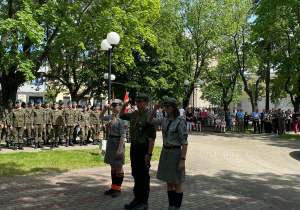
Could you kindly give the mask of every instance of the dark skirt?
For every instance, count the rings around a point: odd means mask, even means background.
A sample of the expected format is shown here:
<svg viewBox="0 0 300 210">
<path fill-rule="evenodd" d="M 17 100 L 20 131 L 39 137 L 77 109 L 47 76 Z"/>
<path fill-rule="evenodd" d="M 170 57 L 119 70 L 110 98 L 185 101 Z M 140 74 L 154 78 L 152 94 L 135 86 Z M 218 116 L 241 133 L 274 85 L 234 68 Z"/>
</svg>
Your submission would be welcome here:
<svg viewBox="0 0 300 210">
<path fill-rule="evenodd" d="M 163 148 L 161 152 L 158 169 L 157 176 L 156 178 L 162 181 L 164 181 L 171 184 L 180 184 L 184 182 L 185 180 L 185 171 L 179 172 L 178 169 L 180 161 L 181 155 L 181 149 L 167 149 Z"/>
<path fill-rule="evenodd" d="M 104 161 L 106 164 L 115 165 L 124 165 L 125 163 L 125 142 L 123 145 L 121 158 L 120 159 L 116 159 L 116 153 L 118 149 L 120 140 L 120 138 L 108 138 L 107 143 L 106 151 Z"/>
</svg>

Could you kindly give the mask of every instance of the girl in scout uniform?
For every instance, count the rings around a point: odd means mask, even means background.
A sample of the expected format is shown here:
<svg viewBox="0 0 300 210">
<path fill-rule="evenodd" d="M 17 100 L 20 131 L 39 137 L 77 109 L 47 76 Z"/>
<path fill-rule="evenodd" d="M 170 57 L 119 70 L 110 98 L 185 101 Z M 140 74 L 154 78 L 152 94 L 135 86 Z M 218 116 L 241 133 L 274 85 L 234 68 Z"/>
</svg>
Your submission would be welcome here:
<svg viewBox="0 0 300 210">
<path fill-rule="evenodd" d="M 183 195 L 182 184 L 185 180 L 185 159 L 187 151 L 187 144 L 188 146 L 187 137 L 188 137 L 187 130 L 184 120 L 179 117 L 178 102 L 175 98 L 167 98 L 164 102 L 164 108 L 168 116 L 164 118 L 160 119 L 157 118 L 153 119 L 156 110 L 162 105 L 157 103 L 148 118 L 148 123 L 155 125 L 161 125 L 163 134 L 163 147 L 160 158 L 157 175 L 157 179 L 167 182 L 167 186 L 169 202 L 168 210 L 176 210 L 180 209 L 181 204 Z"/>
<path fill-rule="evenodd" d="M 120 105 L 122 105 L 122 100 L 117 99 L 110 105 L 106 105 L 103 110 L 100 114 L 100 119 L 105 120 L 103 121 L 108 121 L 107 128 L 107 146 L 105 155 L 104 162 L 111 165 L 111 174 L 112 184 L 110 190 L 105 191 L 104 195 L 110 195 L 113 197 L 118 197 L 121 193 L 121 186 L 123 181 L 124 175 L 123 166 L 125 163 L 125 146 L 124 142 L 126 137 L 126 132 L 125 125 L 126 121 L 120 119 L 118 115 L 120 111 Z M 104 113 L 111 107 L 113 114 L 111 115 L 104 116 Z"/>
</svg>

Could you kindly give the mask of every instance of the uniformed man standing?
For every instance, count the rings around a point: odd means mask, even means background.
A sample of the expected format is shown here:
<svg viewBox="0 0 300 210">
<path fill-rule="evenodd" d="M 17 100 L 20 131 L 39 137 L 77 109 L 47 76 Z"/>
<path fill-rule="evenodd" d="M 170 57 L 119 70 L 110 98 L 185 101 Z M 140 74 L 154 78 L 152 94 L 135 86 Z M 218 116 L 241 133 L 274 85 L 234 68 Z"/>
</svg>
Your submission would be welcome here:
<svg viewBox="0 0 300 210">
<path fill-rule="evenodd" d="M 61 129 L 64 125 L 65 124 L 64 121 L 62 114 L 63 113 L 59 110 L 58 109 L 58 102 L 54 102 L 54 108 L 50 114 L 50 120 L 52 124 L 51 123 L 52 135 L 51 146 L 52 148 L 57 147 L 58 149 L 59 136 L 61 132 Z"/>
<path fill-rule="evenodd" d="M 34 129 L 34 133 L 35 135 L 34 139 L 35 143 L 35 149 L 40 148 L 44 148 L 41 144 L 42 140 L 42 136 L 43 130 L 46 126 L 46 123 L 45 112 L 41 106 L 41 102 L 42 103 L 40 99 L 39 98 L 36 102 L 36 107 L 33 111 L 33 115 L 34 119 L 32 125 L 32 129 Z"/>
<path fill-rule="evenodd" d="M 4 139 L 1 137 L 3 137 L 2 133 L 4 132 L 1 132 L 5 129 L 4 126 L 3 122 L 4 112 L 4 108 L 1 104 L 0 107 L 0 127 L 1 125 L 0 132 L 0 142 Z M 0 146 L 0 150 L 1 152 L 1 148 Z"/>
<path fill-rule="evenodd" d="M 80 111 L 81 110 L 77 109 L 77 102 L 75 101 L 71 102 L 73 103 L 73 107 L 75 118 L 75 126 L 73 136 L 73 142 L 76 143 L 77 143 L 78 131 L 79 124 L 79 120 L 81 113 L 80 115 Z"/>
<path fill-rule="evenodd" d="M 8 102 L 8 109 L 7 107 L 4 111 L 3 121 L 4 129 L 3 136 L 6 142 L 6 147 L 9 147 L 10 142 L 12 146 L 13 133 L 11 128 L 12 126 L 12 117 L 13 107 L 13 103 L 12 99 L 9 99 Z"/>
<path fill-rule="evenodd" d="M 187 129 L 185 123 L 183 119 L 179 117 L 178 102 L 175 98 L 168 98 L 164 100 L 164 108 L 168 115 L 168 117 L 164 118 L 159 118 L 153 119 L 156 110 L 160 108 L 162 104 L 157 104 L 154 109 L 151 113 L 148 118 L 148 123 L 155 125 L 161 125 L 163 134 L 163 148 L 161 152 L 158 169 L 157 175 L 157 179 L 167 182 L 168 195 L 169 201 L 169 205 L 168 209 L 173 210 L 179 210 L 181 206 L 183 195 L 182 183 L 185 181 L 185 162 L 187 150 L 188 140 L 187 142 L 188 134 Z"/>
<path fill-rule="evenodd" d="M 72 108 L 72 100 L 68 101 L 68 107 L 64 110 L 63 115 L 64 120 L 65 124 L 64 126 L 66 130 L 66 147 L 73 146 L 74 146 L 73 141 L 73 136 L 75 125 L 75 113 L 73 109 Z"/>
<path fill-rule="evenodd" d="M 61 130 L 61 131 L 59 139 L 59 144 L 62 145 L 64 140 L 65 140 L 65 127 L 63 126 Z M 59 104 L 59 109 L 63 115 L 63 113 L 65 108 L 64 106 L 64 102 L 62 100 Z"/>
<path fill-rule="evenodd" d="M 28 105 L 29 106 L 25 109 L 26 113 L 26 131 L 27 145 L 33 145 L 33 138 L 32 138 L 34 135 L 33 129 L 31 129 L 31 125 L 33 124 L 33 120 L 34 118 L 32 112 L 33 114 L 34 106 L 34 102 L 33 100 L 29 100 Z"/>
<path fill-rule="evenodd" d="M 51 122 L 50 117 L 52 109 L 50 107 L 50 102 L 49 100 L 45 100 L 45 105 L 44 109 L 45 115 L 45 128 L 43 129 L 44 141 L 44 145 L 47 145 L 49 142 L 51 131 Z"/>
<path fill-rule="evenodd" d="M 14 150 L 17 150 L 18 147 L 21 150 L 23 150 L 23 137 L 24 129 L 26 129 L 26 111 L 21 106 L 21 100 L 17 99 L 16 102 L 17 107 L 12 111 L 12 121 L 11 130 L 13 131 L 14 139 L 13 138 L 14 146 Z"/>
<path fill-rule="evenodd" d="M 120 119 L 118 115 L 120 111 L 120 106 L 122 105 L 122 101 L 116 98 L 111 105 L 106 105 L 103 110 L 100 114 L 100 118 L 105 121 L 108 121 L 107 128 L 107 144 L 104 162 L 111 165 L 111 176 L 112 182 L 111 189 L 104 192 L 105 195 L 110 195 L 113 197 L 118 197 L 121 193 L 121 188 L 124 177 L 123 165 L 125 164 L 125 145 L 126 131 L 125 126 L 128 122 Z M 112 115 L 104 116 L 105 112 L 111 107 L 113 113 Z"/>
<path fill-rule="evenodd" d="M 91 143 L 89 139 L 91 138 L 91 128 L 89 128 L 88 131 L 87 139 L 87 143 Z M 89 117 L 92 111 L 91 106 L 91 105 L 89 102 L 87 105 L 87 112 L 89 113 Z"/>
<path fill-rule="evenodd" d="M 83 110 L 80 114 L 79 123 L 81 132 L 80 145 L 81 146 L 83 145 L 87 146 L 87 139 L 88 131 L 90 127 L 90 115 L 87 111 L 87 105 L 85 105 L 83 106 Z"/>
<path fill-rule="evenodd" d="M 100 129 L 101 121 L 99 117 L 100 113 L 99 108 L 100 110 L 100 105 L 101 104 L 97 103 L 95 105 L 95 110 L 91 112 L 90 116 L 91 118 L 91 125 L 92 133 L 93 145 L 99 145 L 98 142 L 100 133 Z M 101 148 L 102 142 L 101 140 L 100 144 L 100 148 Z"/>
<path fill-rule="evenodd" d="M 132 171 L 132 175 L 134 178 L 134 200 L 127 204 L 124 205 L 125 209 L 132 209 L 141 210 L 148 209 L 148 201 L 150 190 L 150 181 L 149 170 L 152 153 L 156 136 L 156 132 L 153 126 L 147 123 L 147 119 L 149 114 L 148 105 L 149 101 L 149 97 L 144 94 L 140 94 L 136 96 L 136 102 L 138 110 L 132 113 L 128 113 L 124 114 L 126 108 L 129 102 L 124 103 L 119 115 L 121 119 L 130 121 L 130 130 L 131 142 L 130 155 Z"/>
</svg>

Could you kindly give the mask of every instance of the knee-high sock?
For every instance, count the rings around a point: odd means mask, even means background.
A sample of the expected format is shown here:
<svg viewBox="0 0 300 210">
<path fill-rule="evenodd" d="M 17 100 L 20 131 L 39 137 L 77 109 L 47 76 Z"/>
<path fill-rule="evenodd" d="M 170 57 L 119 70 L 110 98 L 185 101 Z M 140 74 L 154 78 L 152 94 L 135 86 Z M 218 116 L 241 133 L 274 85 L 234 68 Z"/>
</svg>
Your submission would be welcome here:
<svg viewBox="0 0 300 210">
<path fill-rule="evenodd" d="M 116 188 L 114 189 L 118 190 L 121 190 L 121 186 L 124 178 L 124 173 L 117 173 L 116 176 Z"/>
<path fill-rule="evenodd" d="M 183 193 L 176 193 L 175 191 L 175 207 L 181 207 L 182 200 L 183 196 Z"/>
<path fill-rule="evenodd" d="M 169 206 L 175 206 L 175 191 L 173 190 L 171 191 L 167 191 L 168 195 L 169 202 Z"/>
<path fill-rule="evenodd" d="M 111 189 L 115 189 L 116 183 L 116 170 L 111 170 L 111 178 L 112 182 Z"/>
</svg>

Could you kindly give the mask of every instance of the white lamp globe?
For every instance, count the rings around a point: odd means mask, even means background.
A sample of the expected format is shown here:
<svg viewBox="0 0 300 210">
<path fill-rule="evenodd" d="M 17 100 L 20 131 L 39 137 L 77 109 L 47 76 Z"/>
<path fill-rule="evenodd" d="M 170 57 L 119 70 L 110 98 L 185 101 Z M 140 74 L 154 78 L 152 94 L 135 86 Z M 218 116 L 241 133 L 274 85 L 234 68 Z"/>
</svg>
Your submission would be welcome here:
<svg viewBox="0 0 300 210">
<path fill-rule="evenodd" d="M 111 74 L 111 80 L 114 81 L 116 77 L 114 74 Z"/>
<path fill-rule="evenodd" d="M 120 36 L 115 32 L 110 32 L 107 36 L 107 40 L 110 45 L 115 45 L 119 44 L 120 40 Z"/>
<path fill-rule="evenodd" d="M 203 80 L 199 80 L 198 83 L 200 85 L 204 85 L 204 81 Z"/>
<path fill-rule="evenodd" d="M 107 39 L 106 39 L 101 42 L 101 46 L 102 50 L 105 50 L 106 51 L 110 49 L 111 48 L 113 47 L 108 43 Z"/>
<path fill-rule="evenodd" d="M 184 85 L 188 86 L 190 82 L 188 81 L 190 80 L 185 80 L 184 83 Z"/>
<path fill-rule="evenodd" d="M 104 79 L 108 79 L 108 73 L 105 73 L 104 75 Z"/>
</svg>

